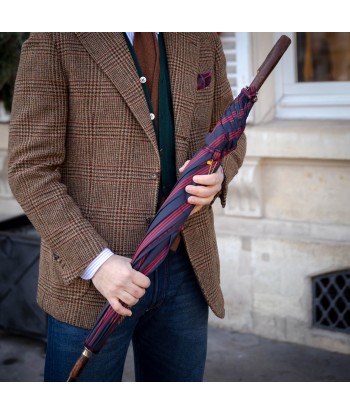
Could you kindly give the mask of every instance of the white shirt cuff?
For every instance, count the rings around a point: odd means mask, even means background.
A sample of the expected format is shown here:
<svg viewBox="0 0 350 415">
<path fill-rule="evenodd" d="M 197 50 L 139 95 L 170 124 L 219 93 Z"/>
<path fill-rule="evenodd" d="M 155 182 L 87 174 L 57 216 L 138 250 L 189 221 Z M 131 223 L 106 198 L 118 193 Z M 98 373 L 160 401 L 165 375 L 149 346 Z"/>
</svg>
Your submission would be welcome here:
<svg viewBox="0 0 350 415">
<path fill-rule="evenodd" d="M 106 248 L 104 248 L 104 249 L 88 266 L 83 272 L 80 277 L 85 280 L 90 280 L 94 276 L 98 269 L 102 266 L 104 262 L 114 254 L 110 249 Z"/>
</svg>

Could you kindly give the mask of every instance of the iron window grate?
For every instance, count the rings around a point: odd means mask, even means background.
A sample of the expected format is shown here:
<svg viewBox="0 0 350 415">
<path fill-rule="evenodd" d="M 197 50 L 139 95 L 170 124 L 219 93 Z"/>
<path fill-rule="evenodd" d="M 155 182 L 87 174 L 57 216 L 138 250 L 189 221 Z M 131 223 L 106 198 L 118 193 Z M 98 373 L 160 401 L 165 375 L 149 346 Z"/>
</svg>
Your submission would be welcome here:
<svg viewBox="0 0 350 415">
<path fill-rule="evenodd" d="M 319 328 L 347 333 L 350 333 L 350 270 L 347 269 L 317 276 L 312 279 L 313 305 L 313 326 Z"/>
</svg>

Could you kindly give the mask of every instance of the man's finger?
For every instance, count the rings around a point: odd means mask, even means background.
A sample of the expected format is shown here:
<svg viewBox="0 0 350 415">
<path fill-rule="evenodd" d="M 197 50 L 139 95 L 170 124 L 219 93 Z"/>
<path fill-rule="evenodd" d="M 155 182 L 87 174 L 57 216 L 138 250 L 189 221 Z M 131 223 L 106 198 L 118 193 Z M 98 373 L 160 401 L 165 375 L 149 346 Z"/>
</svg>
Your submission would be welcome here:
<svg viewBox="0 0 350 415">
<path fill-rule="evenodd" d="M 136 298 L 137 299 L 139 299 L 145 294 L 146 290 L 145 288 L 142 288 L 136 285 L 137 284 L 132 284 L 131 286 L 127 287 L 126 291 L 132 296 Z"/>
<path fill-rule="evenodd" d="M 183 167 L 182 165 L 179 169 L 180 172 L 183 172 L 185 169 L 187 165 L 190 161 L 191 160 L 187 160 L 183 165 Z"/>
<path fill-rule="evenodd" d="M 133 273 L 132 278 L 132 282 L 136 285 L 142 288 L 147 288 L 150 286 L 151 282 L 149 278 L 140 272 L 137 271 Z"/>
<path fill-rule="evenodd" d="M 220 186 L 219 185 L 215 186 L 208 186 L 210 187 L 204 186 L 197 186 L 187 185 L 185 189 L 187 193 L 188 193 L 192 195 L 202 197 L 210 197 L 214 195 L 220 190 Z"/>
<path fill-rule="evenodd" d="M 125 291 L 124 291 L 120 293 L 119 298 L 122 301 L 129 306 L 132 306 L 136 304 L 139 300 L 139 299 L 133 296 L 127 292 Z"/>
<path fill-rule="evenodd" d="M 213 185 L 218 184 L 222 182 L 222 176 L 219 174 L 214 173 L 216 174 L 206 175 L 197 175 L 193 177 L 193 181 L 198 184 L 207 185 Z"/>
<path fill-rule="evenodd" d="M 132 314 L 131 310 L 128 309 L 123 306 L 122 305 L 117 298 L 114 298 L 109 300 L 109 304 L 110 304 L 114 311 L 121 315 L 128 316 L 130 317 Z"/>
</svg>

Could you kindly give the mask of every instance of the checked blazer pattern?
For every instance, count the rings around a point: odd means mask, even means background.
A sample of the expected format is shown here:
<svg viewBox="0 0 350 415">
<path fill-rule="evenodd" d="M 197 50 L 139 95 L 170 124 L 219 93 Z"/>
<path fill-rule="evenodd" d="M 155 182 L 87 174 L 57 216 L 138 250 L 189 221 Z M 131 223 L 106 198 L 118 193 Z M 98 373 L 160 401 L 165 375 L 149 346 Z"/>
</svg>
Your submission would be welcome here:
<svg viewBox="0 0 350 415">
<path fill-rule="evenodd" d="M 41 245 L 37 301 L 44 310 L 58 319 L 90 330 L 106 301 L 89 281 L 82 280 L 79 275 L 106 246 L 119 255 L 131 257 L 146 232 L 150 218 L 155 216 L 160 175 L 160 160 L 156 137 L 143 91 L 131 56 L 122 33 L 33 33 L 23 46 L 18 70 L 10 125 L 9 148 L 9 183 L 14 195 L 41 236 Z M 174 110 L 176 158 L 176 170 L 203 145 L 206 133 L 212 128 L 233 99 L 226 74 L 226 63 L 219 37 L 214 33 L 164 33 L 168 61 Z M 224 318 L 224 302 L 220 284 L 220 271 L 212 208 L 207 205 L 187 220 L 182 234 L 189 256 L 203 294 L 214 313 L 219 317 Z M 224 208 L 228 185 L 242 164 L 247 143 L 243 134 L 236 150 L 224 158 L 225 181 L 219 196 Z M 198 74 L 211 72 L 211 82 L 203 88 L 197 89 Z"/>
</svg>

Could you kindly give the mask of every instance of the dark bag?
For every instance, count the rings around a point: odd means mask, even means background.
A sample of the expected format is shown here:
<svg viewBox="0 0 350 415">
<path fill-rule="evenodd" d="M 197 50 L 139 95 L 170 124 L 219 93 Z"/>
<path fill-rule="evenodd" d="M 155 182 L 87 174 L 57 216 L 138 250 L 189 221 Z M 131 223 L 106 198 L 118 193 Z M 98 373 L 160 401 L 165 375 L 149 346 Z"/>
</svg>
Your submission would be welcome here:
<svg viewBox="0 0 350 415">
<path fill-rule="evenodd" d="M 47 323 L 46 313 L 36 304 L 36 296 L 39 264 L 40 244 L 40 237 L 25 215 L 23 215 L 0 223 L 0 328 L 14 334 L 20 334 L 42 339 L 46 339 Z"/>
</svg>

